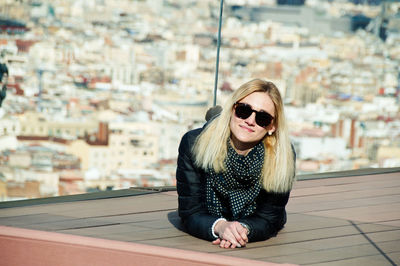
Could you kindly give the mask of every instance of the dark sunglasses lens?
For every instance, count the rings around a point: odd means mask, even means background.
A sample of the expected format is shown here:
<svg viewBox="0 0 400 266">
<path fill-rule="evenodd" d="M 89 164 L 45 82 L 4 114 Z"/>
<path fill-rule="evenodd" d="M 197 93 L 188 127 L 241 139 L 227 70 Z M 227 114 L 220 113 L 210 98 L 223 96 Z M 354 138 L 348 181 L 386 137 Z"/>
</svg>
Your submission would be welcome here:
<svg viewBox="0 0 400 266">
<path fill-rule="evenodd" d="M 266 127 L 271 123 L 272 119 L 272 118 L 269 114 L 260 112 L 258 113 L 256 113 L 256 119 L 255 119 L 257 124 L 262 127 Z"/>
<path fill-rule="evenodd" d="M 242 119 L 246 119 L 252 114 L 252 110 L 251 107 L 243 104 L 238 104 L 235 109 L 235 113 L 237 117 Z"/>
</svg>

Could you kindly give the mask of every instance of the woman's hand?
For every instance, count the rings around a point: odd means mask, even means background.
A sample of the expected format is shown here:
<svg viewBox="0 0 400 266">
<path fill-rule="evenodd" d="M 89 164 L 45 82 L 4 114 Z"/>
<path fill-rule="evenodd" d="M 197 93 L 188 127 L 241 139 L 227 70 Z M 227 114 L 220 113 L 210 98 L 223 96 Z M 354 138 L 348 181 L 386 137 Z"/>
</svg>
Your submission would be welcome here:
<svg viewBox="0 0 400 266">
<path fill-rule="evenodd" d="M 211 243 L 214 245 L 218 245 L 222 248 L 236 248 L 236 245 L 234 245 L 228 241 L 224 240 L 222 240 L 219 238 L 215 240 Z"/>
<path fill-rule="evenodd" d="M 240 223 L 236 221 L 230 222 L 221 220 L 215 226 L 214 231 L 220 238 L 212 242 L 213 244 L 218 245 L 222 248 L 232 248 L 245 246 L 248 241 L 247 234 L 247 229 L 240 224 Z"/>
</svg>

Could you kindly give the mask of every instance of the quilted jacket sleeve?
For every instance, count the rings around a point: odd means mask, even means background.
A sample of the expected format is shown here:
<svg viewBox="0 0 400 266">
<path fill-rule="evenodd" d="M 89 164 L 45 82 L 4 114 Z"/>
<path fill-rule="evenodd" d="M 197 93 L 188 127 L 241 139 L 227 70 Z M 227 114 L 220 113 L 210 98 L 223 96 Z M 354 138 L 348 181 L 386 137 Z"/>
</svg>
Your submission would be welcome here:
<svg viewBox="0 0 400 266">
<path fill-rule="evenodd" d="M 288 201 L 289 197 L 289 192 L 285 193 L 273 193 L 267 192 L 263 189 L 262 189 L 257 199 L 257 208 L 255 213 L 249 216 L 242 218 L 237 221 L 247 224 L 250 228 L 250 233 L 248 236 L 250 242 L 265 240 L 271 237 L 276 235 L 279 230 L 283 228 L 283 227 L 286 222 L 286 214 L 285 207 Z"/>
<path fill-rule="evenodd" d="M 212 224 L 215 222 L 218 217 L 211 216 L 207 211 L 205 204 L 205 178 L 202 170 L 196 167 L 193 162 L 191 151 L 193 145 L 196 138 L 200 133 L 202 129 L 196 129 L 185 134 L 182 139 L 179 148 L 179 152 L 176 175 L 177 182 L 178 202 L 178 212 L 185 226 L 188 233 L 194 236 L 210 241 L 215 239 L 211 231 Z"/>
</svg>

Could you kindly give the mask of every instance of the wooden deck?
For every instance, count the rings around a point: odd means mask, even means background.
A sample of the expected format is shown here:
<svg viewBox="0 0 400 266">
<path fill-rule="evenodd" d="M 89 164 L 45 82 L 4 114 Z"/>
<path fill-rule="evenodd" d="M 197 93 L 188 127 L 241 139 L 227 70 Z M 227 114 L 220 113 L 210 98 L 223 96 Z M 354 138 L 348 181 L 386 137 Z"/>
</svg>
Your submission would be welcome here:
<svg viewBox="0 0 400 266">
<path fill-rule="evenodd" d="M 304 265 L 400 265 L 400 168 L 399 171 L 375 174 L 350 175 L 340 177 L 310 179 L 297 181 L 287 207 L 288 221 L 284 229 L 275 237 L 263 242 L 250 243 L 244 248 L 227 250 L 214 246 L 210 243 L 190 236 L 180 230 L 180 221 L 177 215 L 177 196 L 175 191 L 160 192 L 130 196 L 122 196 L 91 200 L 84 200 L 5 208 L 0 203 L 0 225 L 89 237 L 105 240 L 113 240 L 191 251 L 228 256 L 234 258 L 250 259 L 260 262 L 285 263 Z M 0 227 L 0 237 L 5 231 L 7 227 Z"/>
</svg>

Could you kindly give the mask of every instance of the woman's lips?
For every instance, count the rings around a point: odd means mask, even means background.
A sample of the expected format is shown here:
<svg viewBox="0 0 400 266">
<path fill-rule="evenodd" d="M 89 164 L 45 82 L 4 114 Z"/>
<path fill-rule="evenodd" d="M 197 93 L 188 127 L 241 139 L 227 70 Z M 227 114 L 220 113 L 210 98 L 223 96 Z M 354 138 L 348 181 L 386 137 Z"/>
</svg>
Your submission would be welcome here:
<svg viewBox="0 0 400 266">
<path fill-rule="evenodd" d="M 248 132 L 254 132 L 254 130 L 248 127 L 243 125 L 239 125 L 239 127 L 240 127 Z"/>
</svg>

